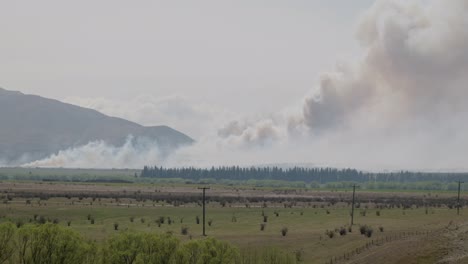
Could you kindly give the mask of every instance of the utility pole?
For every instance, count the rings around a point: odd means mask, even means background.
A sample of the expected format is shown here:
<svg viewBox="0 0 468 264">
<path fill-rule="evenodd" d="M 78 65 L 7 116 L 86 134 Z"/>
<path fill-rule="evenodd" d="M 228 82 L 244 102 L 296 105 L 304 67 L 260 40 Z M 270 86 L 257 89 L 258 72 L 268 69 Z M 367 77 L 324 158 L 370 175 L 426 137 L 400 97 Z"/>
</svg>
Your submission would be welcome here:
<svg viewBox="0 0 468 264">
<path fill-rule="evenodd" d="M 207 189 L 211 189 L 208 187 L 200 187 L 197 189 L 202 189 L 203 191 L 203 201 L 202 199 L 203 203 L 203 236 L 206 236 L 205 229 L 205 192 Z"/>
<path fill-rule="evenodd" d="M 351 220 L 351 226 L 353 226 L 354 222 L 354 215 L 355 199 L 355 191 L 356 187 L 359 187 L 355 184 L 351 187 L 353 187 L 352 205 Z"/>
<path fill-rule="evenodd" d="M 462 181 L 458 181 L 458 190 L 457 205 L 457 215 L 459 215 L 460 207 L 460 198 L 461 184 L 463 183 Z"/>
</svg>

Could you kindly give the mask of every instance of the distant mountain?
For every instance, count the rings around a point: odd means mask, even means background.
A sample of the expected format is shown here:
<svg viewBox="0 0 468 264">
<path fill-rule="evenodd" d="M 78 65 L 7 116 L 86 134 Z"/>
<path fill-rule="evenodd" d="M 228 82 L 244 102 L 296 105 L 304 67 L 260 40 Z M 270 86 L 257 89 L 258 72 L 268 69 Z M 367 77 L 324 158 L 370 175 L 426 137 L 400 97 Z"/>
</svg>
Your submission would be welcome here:
<svg viewBox="0 0 468 264">
<path fill-rule="evenodd" d="M 124 144 L 128 136 L 147 139 L 157 142 L 160 149 L 167 153 L 183 145 L 187 145 L 195 142 L 190 137 L 167 126 L 157 126 L 147 127 L 119 118 L 107 116 L 97 111 L 34 95 L 27 95 L 20 92 L 10 91 L 0 88 L 0 164 L 4 163 L 16 165 L 44 158 L 61 150 L 86 144 L 92 141 L 102 140 L 112 145 L 117 146 Z"/>
</svg>

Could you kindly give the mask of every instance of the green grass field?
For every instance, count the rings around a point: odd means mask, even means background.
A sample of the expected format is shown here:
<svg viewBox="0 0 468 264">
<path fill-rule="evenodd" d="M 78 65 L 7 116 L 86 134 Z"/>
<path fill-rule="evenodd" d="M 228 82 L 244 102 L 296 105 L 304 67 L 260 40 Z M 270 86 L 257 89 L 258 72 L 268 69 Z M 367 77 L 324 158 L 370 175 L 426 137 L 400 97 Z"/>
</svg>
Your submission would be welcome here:
<svg viewBox="0 0 468 264">
<path fill-rule="evenodd" d="M 247 208 L 242 204 L 233 204 L 223 208 L 219 203 L 213 202 L 207 205 L 207 221 L 212 220 L 212 226 L 206 225 L 207 235 L 230 242 L 242 248 L 265 247 L 274 246 L 290 252 L 302 251 L 304 263 L 324 263 L 333 257 L 338 256 L 362 246 L 372 240 L 409 232 L 423 232 L 440 229 L 451 221 L 463 219 L 456 215 L 456 210 L 444 208 L 429 208 L 427 212 L 425 208 L 413 209 L 366 209 L 366 216 L 361 214 L 364 209 L 355 209 L 355 225 L 352 232 L 344 236 L 337 234 L 332 240 L 325 235 L 325 231 L 350 225 L 350 208 L 344 202 L 322 208 L 263 208 L 259 207 Z M 1 221 L 23 222 L 27 223 L 42 216 L 51 220 L 58 219 L 60 225 L 67 226 L 67 222 L 71 221 L 70 227 L 90 239 L 100 241 L 124 230 L 131 230 L 147 232 L 172 232 L 183 240 L 202 237 L 202 208 L 196 204 L 186 204 L 177 208 L 163 203 L 120 201 L 119 205 L 111 199 L 96 199 L 86 198 L 82 200 L 75 198 L 51 198 L 45 201 L 16 198 L 0 206 Z M 370 225 L 374 230 L 373 236 L 368 238 L 359 234 L 359 227 L 362 224 Z M 263 214 L 268 217 L 264 232 L 259 229 L 264 220 Z M 159 228 L 156 220 L 163 216 L 167 219 Z M 182 226 L 188 227 L 189 235 L 181 235 Z M 287 236 L 282 236 L 281 231 L 284 226 L 288 228 Z M 114 222 L 119 224 L 118 231 L 114 230 Z M 88 219 L 88 215 L 95 220 L 93 225 Z M 200 216 L 200 224 L 196 224 L 196 216 Z M 380 226 L 384 227 L 384 232 L 379 231 Z M 173 222 L 169 225 L 168 216 Z M 380 210 L 380 216 L 375 212 Z"/>
</svg>

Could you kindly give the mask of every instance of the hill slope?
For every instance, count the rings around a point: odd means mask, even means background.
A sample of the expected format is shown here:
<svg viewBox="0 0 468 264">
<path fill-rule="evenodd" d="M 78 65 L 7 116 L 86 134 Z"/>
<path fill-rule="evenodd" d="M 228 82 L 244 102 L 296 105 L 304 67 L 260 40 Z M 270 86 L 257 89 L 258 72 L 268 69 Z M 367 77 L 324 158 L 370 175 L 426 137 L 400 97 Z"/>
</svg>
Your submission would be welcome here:
<svg viewBox="0 0 468 264">
<path fill-rule="evenodd" d="M 61 150 L 86 144 L 92 141 L 102 140 L 115 146 L 121 146 L 130 134 L 136 138 L 144 138 L 156 141 L 163 152 L 169 152 L 180 146 L 193 143 L 192 139 L 186 135 L 166 126 L 145 127 L 133 122 L 119 118 L 107 116 L 97 111 L 34 95 L 26 95 L 19 92 L 11 91 L 0 88 L 0 161 L 13 165 L 44 158 Z"/>
</svg>

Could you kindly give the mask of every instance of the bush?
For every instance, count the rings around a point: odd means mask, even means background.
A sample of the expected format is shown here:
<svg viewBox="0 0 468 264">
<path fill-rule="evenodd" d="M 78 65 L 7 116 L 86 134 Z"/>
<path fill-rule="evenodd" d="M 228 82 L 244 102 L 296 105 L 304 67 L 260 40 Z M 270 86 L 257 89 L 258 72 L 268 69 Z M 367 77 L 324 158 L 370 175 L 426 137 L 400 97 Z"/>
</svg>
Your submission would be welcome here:
<svg viewBox="0 0 468 264">
<path fill-rule="evenodd" d="M 347 231 L 345 227 L 341 227 L 339 231 L 340 235 L 343 236 L 347 234 Z"/>
<path fill-rule="evenodd" d="M 264 215 L 263 217 L 263 221 L 264 223 L 268 222 L 268 216 Z"/>
<path fill-rule="evenodd" d="M 190 229 L 186 226 L 182 226 L 181 229 L 181 234 L 183 235 L 187 235 L 188 233 L 188 229 Z"/>
<path fill-rule="evenodd" d="M 15 231 L 15 226 L 11 223 L 0 224 L 0 263 L 3 263 L 10 259 L 13 254 L 14 254 L 16 246 L 13 238 L 15 235 L 16 229 Z"/>
<path fill-rule="evenodd" d="M 363 235 L 366 233 L 367 227 L 366 225 L 361 225 L 359 231 L 360 229 L 360 234 Z"/>
<path fill-rule="evenodd" d="M 266 224 L 265 223 L 261 223 L 260 226 L 260 230 L 263 231 L 265 230 Z"/>
<path fill-rule="evenodd" d="M 200 224 L 200 220 L 199 216 L 196 216 L 196 224 Z"/>
<path fill-rule="evenodd" d="M 288 228 L 286 227 L 284 227 L 281 229 L 281 233 L 283 237 L 287 235 L 288 231 Z"/>
<path fill-rule="evenodd" d="M 383 226 L 379 226 L 379 230 L 380 232 L 384 232 L 384 227 Z"/>
<path fill-rule="evenodd" d="M 232 264 L 236 263 L 239 258 L 239 254 L 238 250 L 226 242 L 219 241 L 212 238 L 210 238 L 203 240 L 193 240 L 180 246 L 175 257 L 175 263 L 220 263 Z"/>
<path fill-rule="evenodd" d="M 208 221 L 208 225 L 211 226 L 213 222 L 213 219 L 209 219 Z"/>
<path fill-rule="evenodd" d="M 134 221 L 134 217 L 132 216 L 129 218 L 131 220 L 129 221 L 133 223 Z"/>
<path fill-rule="evenodd" d="M 119 225 L 117 222 L 113 224 L 114 228 L 114 230 L 116 230 L 117 232 Z"/>
<path fill-rule="evenodd" d="M 373 229 L 369 226 L 365 225 L 361 226 L 360 227 L 360 231 L 361 235 L 364 235 L 368 237 L 371 237 L 373 233 Z"/>
<path fill-rule="evenodd" d="M 377 210 L 376 212 L 376 216 L 380 216 L 381 214 L 380 215 L 380 210 Z"/>
<path fill-rule="evenodd" d="M 325 234 L 330 238 L 333 238 L 335 234 L 335 232 L 331 230 L 326 230 Z"/>
</svg>

